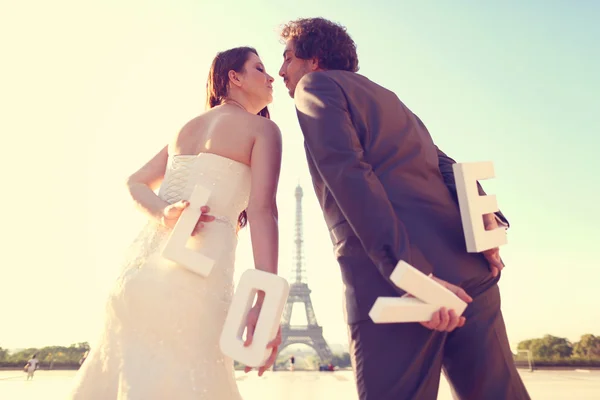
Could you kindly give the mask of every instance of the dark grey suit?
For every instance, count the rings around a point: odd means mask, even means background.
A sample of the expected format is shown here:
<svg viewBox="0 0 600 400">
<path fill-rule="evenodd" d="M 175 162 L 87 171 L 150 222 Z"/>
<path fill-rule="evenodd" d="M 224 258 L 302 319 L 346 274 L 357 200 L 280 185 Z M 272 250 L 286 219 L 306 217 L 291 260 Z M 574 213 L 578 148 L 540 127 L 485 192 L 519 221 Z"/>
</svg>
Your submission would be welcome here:
<svg viewBox="0 0 600 400">
<path fill-rule="evenodd" d="M 436 397 L 440 370 L 442 366 L 460 399 L 529 399 L 528 395 L 514 366 L 501 313 L 497 278 L 491 278 L 488 261 L 480 254 L 467 253 L 452 171 L 453 161 L 437 148 L 425 126 L 393 93 L 358 74 L 344 71 L 327 71 L 308 74 L 299 83 L 295 92 L 297 114 L 305 140 L 305 149 L 315 191 L 323 211 L 343 278 L 352 358 L 361 400 L 431 399 Z M 431 331 L 418 324 L 374 324 L 367 314 L 378 296 L 397 296 L 405 294 L 388 279 L 392 271 L 401 258 L 421 271 L 463 287 L 474 299 L 465 312 L 466 325 L 449 334 Z M 507 222 L 502 214 L 498 213 L 499 218 Z"/>
</svg>

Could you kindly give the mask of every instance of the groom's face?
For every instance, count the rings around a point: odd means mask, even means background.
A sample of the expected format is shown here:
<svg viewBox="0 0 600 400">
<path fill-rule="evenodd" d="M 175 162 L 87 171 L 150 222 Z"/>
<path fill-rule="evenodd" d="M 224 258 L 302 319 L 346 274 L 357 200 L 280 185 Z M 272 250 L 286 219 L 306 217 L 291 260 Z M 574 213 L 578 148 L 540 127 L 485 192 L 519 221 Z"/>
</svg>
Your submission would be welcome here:
<svg viewBox="0 0 600 400">
<path fill-rule="evenodd" d="M 309 60 L 305 60 L 295 57 L 295 47 L 292 40 L 288 40 L 285 48 L 283 54 L 284 61 L 280 69 L 279 74 L 282 77 L 291 97 L 294 98 L 295 89 L 298 83 L 303 76 L 312 70 L 310 66 L 311 64 Z"/>
</svg>

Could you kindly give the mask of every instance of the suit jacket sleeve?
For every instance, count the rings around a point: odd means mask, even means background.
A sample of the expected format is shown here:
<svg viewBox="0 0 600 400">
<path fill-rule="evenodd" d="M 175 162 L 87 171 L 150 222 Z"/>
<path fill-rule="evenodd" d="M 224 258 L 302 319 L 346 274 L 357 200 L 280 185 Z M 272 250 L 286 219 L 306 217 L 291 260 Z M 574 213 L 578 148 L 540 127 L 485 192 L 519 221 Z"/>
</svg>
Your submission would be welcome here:
<svg viewBox="0 0 600 400">
<path fill-rule="evenodd" d="M 448 156 L 436 146 L 438 158 L 439 169 L 446 185 L 450 191 L 455 201 L 458 203 L 457 189 L 452 165 L 457 162 Z M 508 221 L 501 211 L 495 212 L 496 219 L 501 226 L 509 227 L 509 223 Z M 486 194 L 479 182 L 477 183 L 479 195 L 484 196 Z M 419 117 L 414 115 L 421 127 L 427 131 L 427 129 Z"/>
<path fill-rule="evenodd" d="M 298 118 L 305 140 L 306 146 L 317 170 L 336 202 L 347 221 L 362 244 L 366 252 L 387 281 L 397 263 L 401 259 L 419 269 L 419 266 L 412 263 L 408 236 L 402 223 L 399 221 L 385 190 L 369 163 L 365 161 L 363 148 L 349 114 L 345 96 L 338 84 L 325 74 L 317 72 L 306 75 L 296 87 L 295 98 Z"/>
</svg>

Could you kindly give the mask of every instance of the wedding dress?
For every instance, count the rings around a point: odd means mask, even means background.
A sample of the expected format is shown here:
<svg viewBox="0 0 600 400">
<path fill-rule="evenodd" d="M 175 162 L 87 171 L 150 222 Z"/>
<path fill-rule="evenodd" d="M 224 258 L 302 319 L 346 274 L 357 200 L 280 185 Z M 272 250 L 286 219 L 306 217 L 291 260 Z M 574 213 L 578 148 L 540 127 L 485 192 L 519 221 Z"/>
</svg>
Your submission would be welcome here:
<svg viewBox="0 0 600 400">
<path fill-rule="evenodd" d="M 103 332 L 76 376 L 70 399 L 93 400 L 151 400 L 186 399 L 237 400 L 241 399 L 236 383 L 232 360 L 222 354 L 219 347 L 219 339 L 234 291 L 233 275 L 237 240 L 236 227 L 239 214 L 247 207 L 250 190 L 250 168 L 246 165 L 215 154 L 170 156 L 163 183 L 157 194 L 170 204 L 189 197 L 195 184 L 199 183 L 212 190 L 208 205 L 216 220 L 206 224 L 199 235 L 189 239 L 188 246 L 216 260 L 210 276 L 203 277 L 161 257 L 160 252 L 170 232 L 154 223 L 148 223 L 130 249 L 131 253 L 108 298 Z"/>
</svg>

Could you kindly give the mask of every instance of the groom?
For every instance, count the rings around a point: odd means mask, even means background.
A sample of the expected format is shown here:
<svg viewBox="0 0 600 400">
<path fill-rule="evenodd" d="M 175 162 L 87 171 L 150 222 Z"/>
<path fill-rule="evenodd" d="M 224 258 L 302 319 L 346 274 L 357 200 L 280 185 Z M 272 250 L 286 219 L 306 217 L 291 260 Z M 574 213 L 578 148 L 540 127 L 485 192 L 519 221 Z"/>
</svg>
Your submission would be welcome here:
<svg viewBox="0 0 600 400">
<path fill-rule="evenodd" d="M 298 118 L 305 140 L 305 150 L 315 192 L 321 205 L 344 281 L 351 354 L 360 400 L 436 399 L 441 369 L 445 372 L 456 396 L 461 399 L 530 399 L 514 365 L 500 307 L 500 296 L 497 284 L 503 264 L 497 248 L 481 254 L 467 254 L 452 168 L 453 161 L 437 148 L 423 123 L 390 91 L 357 74 L 358 64 L 355 44 L 343 27 L 321 18 L 295 20 L 284 26 L 281 35 L 285 42 L 284 61 L 279 73 L 295 102 Z M 469 304 L 461 319 L 451 310 L 440 309 L 431 320 L 422 323 L 374 324 L 367 314 L 379 296 L 398 296 L 406 294 L 391 282 L 390 275 L 400 259 L 405 261 L 444 285 Z M 494 229 L 499 221 L 509 226 L 501 212 L 484 216 L 486 229 Z"/>
</svg>

